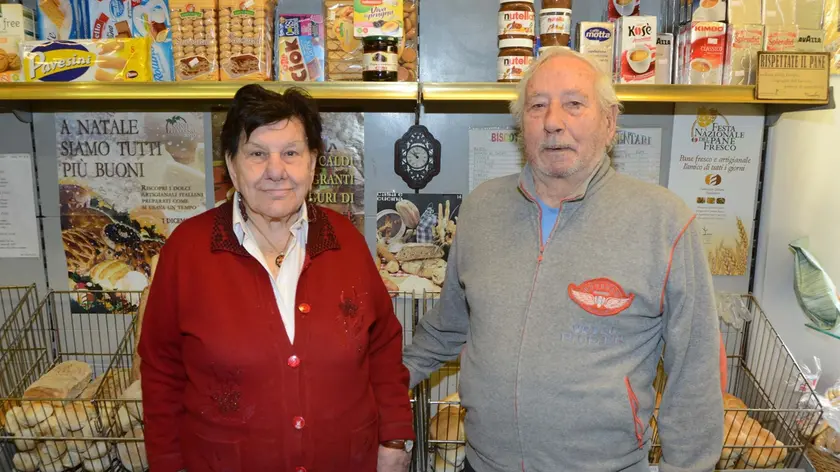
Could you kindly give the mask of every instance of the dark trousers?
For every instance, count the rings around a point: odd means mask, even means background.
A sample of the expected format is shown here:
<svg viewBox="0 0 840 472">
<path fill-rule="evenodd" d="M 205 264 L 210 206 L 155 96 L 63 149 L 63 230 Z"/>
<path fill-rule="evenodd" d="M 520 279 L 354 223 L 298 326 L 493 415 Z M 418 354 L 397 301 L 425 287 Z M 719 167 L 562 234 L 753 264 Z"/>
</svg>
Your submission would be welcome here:
<svg viewBox="0 0 840 472">
<path fill-rule="evenodd" d="M 468 461 L 465 460 L 465 466 L 463 470 L 463 472 L 475 472 L 475 471 L 471 466 Z"/>
</svg>

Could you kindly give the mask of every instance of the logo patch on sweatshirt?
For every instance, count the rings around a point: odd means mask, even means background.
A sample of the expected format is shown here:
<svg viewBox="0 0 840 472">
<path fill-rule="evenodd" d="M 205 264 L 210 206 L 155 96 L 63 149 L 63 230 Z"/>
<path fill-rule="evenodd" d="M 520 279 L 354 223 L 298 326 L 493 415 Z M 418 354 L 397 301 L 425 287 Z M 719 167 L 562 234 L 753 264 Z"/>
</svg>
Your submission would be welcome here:
<svg viewBox="0 0 840 472">
<path fill-rule="evenodd" d="M 618 314 L 631 306 L 634 298 L 634 294 L 626 294 L 620 285 L 608 278 L 596 278 L 584 282 L 580 285 L 570 284 L 568 288 L 569 297 L 583 309 L 589 313 L 598 316 L 613 316 Z"/>
</svg>

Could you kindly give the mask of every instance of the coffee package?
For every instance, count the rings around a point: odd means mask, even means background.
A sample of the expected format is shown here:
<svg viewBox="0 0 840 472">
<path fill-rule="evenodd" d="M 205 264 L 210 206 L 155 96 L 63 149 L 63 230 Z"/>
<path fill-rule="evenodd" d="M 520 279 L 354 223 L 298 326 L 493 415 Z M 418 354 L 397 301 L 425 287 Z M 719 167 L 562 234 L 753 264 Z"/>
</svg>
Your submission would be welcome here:
<svg viewBox="0 0 840 472">
<path fill-rule="evenodd" d="M 723 85 L 754 85 L 757 67 L 758 53 L 762 48 L 764 37 L 764 26 L 760 24 L 747 24 L 745 25 L 729 25 L 727 33 L 726 58 L 723 75 Z"/>
<path fill-rule="evenodd" d="M 673 78 L 673 66 L 674 35 L 669 33 L 661 33 L 657 35 L 656 46 L 656 84 L 672 84 Z"/>
<path fill-rule="evenodd" d="M 825 32 L 821 29 L 807 29 L 800 26 L 797 30 L 797 36 L 795 50 L 799 52 L 825 52 Z"/>
<path fill-rule="evenodd" d="M 606 21 L 614 22 L 623 17 L 638 16 L 640 15 L 640 0 L 607 0 L 608 4 L 606 14 Z"/>
<path fill-rule="evenodd" d="M 727 5 L 727 22 L 732 25 L 739 24 L 760 24 L 762 21 L 762 0 L 728 0 Z"/>
<path fill-rule="evenodd" d="M 655 83 L 657 18 L 653 16 L 629 16 L 619 18 L 616 23 L 615 74 L 615 83 L 646 83 L 651 84 Z"/>
<path fill-rule="evenodd" d="M 702 21 L 709 22 L 722 22 L 726 21 L 727 8 L 726 4 L 726 0 L 688 0 L 687 4 L 688 10 L 688 22 Z"/>
<path fill-rule="evenodd" d="M 770 52 L 791 52 L 796 50 L 796 43 L 798 36 L 798 28 L 794 26 L 767 25 L 765 28 L 765 36 L 763 50 Z"/>
<path fill-rule="evenodd" d="M 686 54 L 687 66 L 686 84 L 721 85 L 722 81 L 726 41 L 726 24 L 721 22 L 693 22 L 689 24 L 688 50 Z"/>
</svg>

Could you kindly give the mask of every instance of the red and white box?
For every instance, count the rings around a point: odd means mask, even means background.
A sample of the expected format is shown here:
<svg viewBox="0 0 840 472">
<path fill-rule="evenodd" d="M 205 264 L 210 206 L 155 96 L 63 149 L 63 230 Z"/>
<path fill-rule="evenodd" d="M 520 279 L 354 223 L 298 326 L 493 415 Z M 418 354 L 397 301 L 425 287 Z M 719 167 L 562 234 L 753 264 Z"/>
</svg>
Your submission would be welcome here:
<svg viewBox="0 0 840 472">
<path fill-rule="evenodd" d="M 727 25 L 722 22 L 693 22 L 689 24 L 688 50 L 686 54 L 687 66 L 686 74 L 687 84 L 695 85 L 699 84 L 708 85 L 721 85 L 722 83 L 725 54 Z"/>
<path fill-rule="evenodd" d="M 765 27 L 764 51 L 773 52 L 789 52 L 796 51 L 796 48 L 799 30 L 797 26 L 787 26 L 769 25 Z"/>
<path fill-rule="evenodd" d="M 623 17 L 638 16 L 640 15 L 640 0 L 607 0 L 608 4 L 607 9 L 607 21 L 614 22 Z"/>
<path fill-rule="evenodd" d="M 656 80 L 656 52 L 657 20 L 656 16 L 630 16 L 620 18 L 616 23 L 615 83 L 638 84 L 644 83 L 654 84 Z"/>
<path fill-rule="evenodd" d="M 723 85 L 754 85 L 758 60 L 758 52 L 762 50 L 764 38 L 764 26 L 760 24 L 741 24 L 737 25 L 729 24 L 727 34 L 726 57 L 724 68 Z"/>
</svg>

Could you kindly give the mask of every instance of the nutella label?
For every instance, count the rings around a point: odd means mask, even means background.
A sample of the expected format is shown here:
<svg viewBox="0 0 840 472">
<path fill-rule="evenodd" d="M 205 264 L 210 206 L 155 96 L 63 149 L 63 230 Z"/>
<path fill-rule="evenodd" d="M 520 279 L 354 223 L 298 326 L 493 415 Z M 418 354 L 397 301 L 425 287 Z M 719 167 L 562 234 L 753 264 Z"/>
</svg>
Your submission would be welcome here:
<svg viewBox="0 0 840 472">
<path fill-rule="evenodd" d="M 397 72 L 399 67 L 398 62 L 398 56 L 396 53 L 382 52 L 375 52 L 371 53 L 365 53 L 363 56 L 363 70 L 366 71 L 389 72 Z"/>
<path fill-rule="evenodd" d="M 534 12 L 525 10 L 519 11 L 500 11 L 498 17 L 499 35 L 510 35 L 531 36 L 535 36 L 535 17 Z"/>
<path fill-rule="evenodd" d="M 571 20 L 572 10 L 568 9 L 559 8 L 555 9 L 543 9 L 540 13 L 540 34 L 547 34 L 570 35 L 571 27 Z"/>
<path fill-rule="evenodd" d="M 520 80 L 522 79 L 527 68 L 533 60 L 533 57 L 529 56 L 503 56 L 498 58 L 498 74 L 497 78 L 499 81 L 508 80 Z"/>
</svg>

